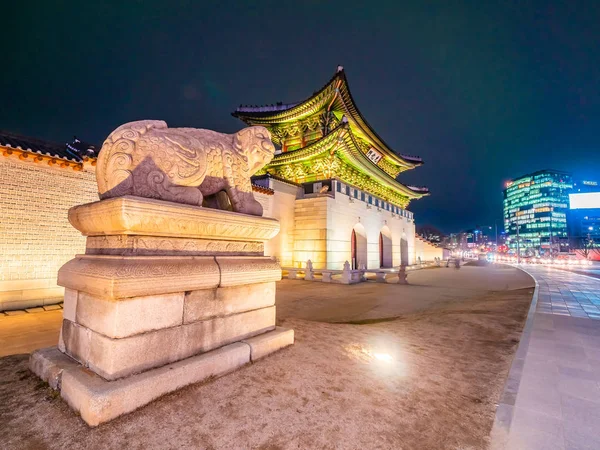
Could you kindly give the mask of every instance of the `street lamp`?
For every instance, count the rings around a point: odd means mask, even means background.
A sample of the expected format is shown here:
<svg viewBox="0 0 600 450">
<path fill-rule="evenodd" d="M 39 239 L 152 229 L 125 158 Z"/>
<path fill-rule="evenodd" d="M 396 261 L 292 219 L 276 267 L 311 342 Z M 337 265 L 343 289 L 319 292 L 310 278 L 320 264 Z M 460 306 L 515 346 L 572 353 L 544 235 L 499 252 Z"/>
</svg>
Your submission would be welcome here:
<svg viewBox="0 0 600 450">
<path fill-rule="evenodd" d="M 520 264 L 520 247 L 519 228 L 520 226 L 518 222 L 518 218 L 517 217 L 516 224 L 516 230 L 517 248 L 517 264 Z"/>
<path fill-rule="evenodd" d="M 495 241 L 496 249 L 497 251 L 498 243 L 498 233 L 497 220 L 494 220 L 495 234 Z M 491 230 L 493 226 L 489 225 L 484 225 L 480 227 L 488 227 L 489 230 Z"/>
</svg>

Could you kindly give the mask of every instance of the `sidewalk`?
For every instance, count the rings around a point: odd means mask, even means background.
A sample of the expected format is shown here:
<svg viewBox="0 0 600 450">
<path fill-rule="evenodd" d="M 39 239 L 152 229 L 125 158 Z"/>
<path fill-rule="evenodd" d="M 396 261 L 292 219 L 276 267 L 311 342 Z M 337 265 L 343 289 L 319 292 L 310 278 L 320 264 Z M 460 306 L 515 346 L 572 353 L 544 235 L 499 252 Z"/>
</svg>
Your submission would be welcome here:
<svg viewBox="0 0 600 450">
<path fill-rule="evenodd" d="M 532 305 L 519 347 L 514 359 L 504 391 L 499 403 L 492 435 L 491 449 L 533 449 L 600 449 L 600 339 L 600 280 L 563 270 L 534 266 L 521 267 L 536 279 L 537 285 Z"/>
</svg>

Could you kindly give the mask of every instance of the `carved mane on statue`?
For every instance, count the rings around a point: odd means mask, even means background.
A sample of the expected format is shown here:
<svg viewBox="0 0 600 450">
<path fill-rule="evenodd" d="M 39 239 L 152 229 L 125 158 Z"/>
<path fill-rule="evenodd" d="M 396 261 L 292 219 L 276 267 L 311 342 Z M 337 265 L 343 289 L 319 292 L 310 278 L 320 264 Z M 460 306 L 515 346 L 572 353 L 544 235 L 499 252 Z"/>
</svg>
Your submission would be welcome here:
<svg viewBox="0 0 600 450">
<path fill-rule="evenodd" d="M 254 199 L 250 177 L 273 159 L 275 150 L 268 130 L 261 126 L 248 127 L 232 135 L 219 133 L 211 130 L 188 128 L 169 128 L 164 121 L 145 120 L 124 124 L 113 131 L 105 141 L 99 154 L 96 173 L 100 199 L 130 195 L 186 204 L 232 210 L 236 212 L 262 216 L 262 206 Z"/>
</svg>

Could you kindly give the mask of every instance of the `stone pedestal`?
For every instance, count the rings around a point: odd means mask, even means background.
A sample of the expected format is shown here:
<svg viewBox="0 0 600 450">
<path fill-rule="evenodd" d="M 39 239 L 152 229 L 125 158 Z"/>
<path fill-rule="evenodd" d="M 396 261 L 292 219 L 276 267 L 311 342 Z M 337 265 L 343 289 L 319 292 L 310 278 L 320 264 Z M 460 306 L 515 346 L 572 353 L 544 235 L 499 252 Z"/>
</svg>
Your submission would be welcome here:
<svg viewBox="0 0 600 450">
<path fill-rule="evenodd" d="M 62 267 L 58 275 L 58 284 L 65 287 L 63 323 L 57 351 L 46 349 L 32 354 L 31 369 L 61 391 L 62 397 L 92 426 L 133 410 L 168 392 L 209 377 L 223 374 L 293 343 L 293 331 L 275 328 L 275 282 L 281 279 L 281 270 L 275 260 L 264 256 L 264 242 L 277 234 L 279 227 L 277 220 L 155 200 L 126 196 L 74 207 L 68 214 L 72 225 L 87 236 L 86 254 L 77 256 Z"/>
</svg>

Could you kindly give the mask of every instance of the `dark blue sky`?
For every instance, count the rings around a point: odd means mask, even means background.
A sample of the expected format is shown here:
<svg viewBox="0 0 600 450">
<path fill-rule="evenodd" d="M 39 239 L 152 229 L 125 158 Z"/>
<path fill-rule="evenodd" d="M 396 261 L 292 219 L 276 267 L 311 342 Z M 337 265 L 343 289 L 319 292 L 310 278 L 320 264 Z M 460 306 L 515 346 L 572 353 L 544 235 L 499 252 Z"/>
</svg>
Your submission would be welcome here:
<svg viewBox="0 0 600 450">
<path fill-rule="evenodd" d="M 372 126 L 397 152 L 420 155 L 427 164 L 402 176 L 403 182 L 430 186 L 431 197 L 410 204 L 419 223 L 435 225 L 447 233 L 501 220 L 501 192 L 504 180 L 546 167 L 572 171 L 579 176 L 600 178 L 600 1 L 528 1 L 384 2 L 376 2 L 262 1 L 253 2 L 155 1 L 119 2 L 24 2 L 3 12 L 2 82 L 0 86 L 0 128 L 62 143 L 74 135 L 99 144 L 118 124 L 139 119 L 164 119 L 172 126 L 189 126 L 233 132 L 244 125 L 229 115 L 238 105 L 298 101 L 310 95 L 332 76 L 338 63 L 345 67 L 355 101 Z"/>
</svg>

